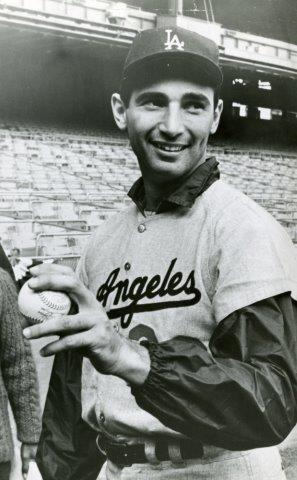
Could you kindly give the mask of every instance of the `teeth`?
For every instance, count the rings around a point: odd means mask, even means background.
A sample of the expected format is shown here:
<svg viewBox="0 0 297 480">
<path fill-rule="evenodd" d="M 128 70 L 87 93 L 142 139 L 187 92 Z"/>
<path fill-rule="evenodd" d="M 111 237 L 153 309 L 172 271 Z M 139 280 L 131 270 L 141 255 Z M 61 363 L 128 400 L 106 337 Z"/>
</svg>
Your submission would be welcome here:
<svg viewBox="0 0 297 480">
<path fill-rule="evenodd" d="M 158 147 L 157 148 L 161 149 L 165 151 L 172 152 L 177 152 L 181 151 L 184 147 L 183 146 L 171 145 L 166 145 L 159 143 L 155 142 L 154 145 Z"/>
</svg>

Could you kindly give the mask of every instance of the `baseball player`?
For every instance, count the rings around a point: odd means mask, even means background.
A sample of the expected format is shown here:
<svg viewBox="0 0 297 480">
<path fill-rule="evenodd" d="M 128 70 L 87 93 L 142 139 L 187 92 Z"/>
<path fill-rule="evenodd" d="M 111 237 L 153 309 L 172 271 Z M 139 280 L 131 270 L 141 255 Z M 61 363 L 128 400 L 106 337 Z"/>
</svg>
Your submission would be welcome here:
<svg viewBox="0 0 297 480">
<path fill-rule="evenodd" d="M 56 333 L 64 336 L 42 349 L 43 356 L 67 350 L 77 349 L 85 355 L 82 383 L 83 418 L 98 432 L 97 444 L 107 459 L 99 475 L 100 479 L 159 479 L 281 480 L 285 477 L 276 445 L 286 437 L 296 422 L 297 408 L 297 313 L 296 252 L 284 229 L 264 210 L 243 194 L 220 180 L 218 162 L 206 152 L 209 135 L 216 132 L 222 110 L 219 90 L 222 80 L 217 47 L 213 42 L 195 33 L 176 27 L 145 30 L 136 37 L 126 60 L 120 93 L 112 95 L 113 114 L 119 129 L 127 131 L 133 149 L 138 159 L 142 177 L 130 189 L 131 206 L 106 222 L 92 237 L 80 261 L 77 277 L 67 267 L 51 265 L 32 267 L 31 287 L 36 290 L 49 289 L 67 291 L 78 306 L 79 314 L 53 318 L 43 324 L 29 327 L 23 332 L 28 339 Z"/>
</svg>

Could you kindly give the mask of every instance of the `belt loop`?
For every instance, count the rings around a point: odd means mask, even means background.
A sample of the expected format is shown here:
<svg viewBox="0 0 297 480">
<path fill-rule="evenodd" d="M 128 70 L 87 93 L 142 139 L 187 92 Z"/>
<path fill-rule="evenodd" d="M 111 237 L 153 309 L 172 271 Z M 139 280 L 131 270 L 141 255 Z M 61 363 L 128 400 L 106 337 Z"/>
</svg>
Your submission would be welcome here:
<svg viewBox="0 0 297 480">
<path fill-rule="evenodd" d="M 170 442 L 168 445 L 168 453 L 170 461 L 174 464 L 183 464 L 185 463 L 182 457 L 181 453 L 180 442 L 176 441 L 178 442 Z"/>
<path fill-rule="evenodd" d="M 156 456 L 155 446 L 155 442 L 150 441 L 146 441 L 144 445 L 144 450 L 145 456 L 148 462 L 154 465 L 156 465 L 160 463 Z"/>
</svg>

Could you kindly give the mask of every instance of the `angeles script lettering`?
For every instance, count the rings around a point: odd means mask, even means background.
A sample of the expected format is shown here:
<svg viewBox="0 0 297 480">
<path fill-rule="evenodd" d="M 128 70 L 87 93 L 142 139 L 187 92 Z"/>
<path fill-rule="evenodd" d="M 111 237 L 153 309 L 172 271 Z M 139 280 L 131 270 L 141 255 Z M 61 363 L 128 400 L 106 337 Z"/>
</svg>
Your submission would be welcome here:
<svg viewBox="0 0 297 480">
<path fill-rule="evenodd" d="M 174 268 L 177 260 L 175 257 L 171 262 L 163 279 L 158 273 L 151 278 L 147 276 L 137 277 L 131 281 L 130 279 L 119 280 L 120 268 L 114 269 L 109 275 L 106 281 L 99 288 L 97 294 L 97 299 L 105 308 L 110 298 L 113 305 L 130 301 L 127 306 L 116 308 L 111 308 L 107 313 L 110 319 L 121 318 L 121 324 L 122 328 L 126 328 L 130 325 L 134 313 L 152 311 L 168 308 L 175 308 L 189 306 L 198 303 L 201 297 L 201 292 L 195 287 L 195 273 L 193 269 L 185 278 L 183 273 L 179 271 L 174 272 Z M 184 293 L 184 298 L 177 300 L 171 300 L 148 302 L 140 302 L 144 299 L 150 299 L 176 296 Z"/>
</svg>

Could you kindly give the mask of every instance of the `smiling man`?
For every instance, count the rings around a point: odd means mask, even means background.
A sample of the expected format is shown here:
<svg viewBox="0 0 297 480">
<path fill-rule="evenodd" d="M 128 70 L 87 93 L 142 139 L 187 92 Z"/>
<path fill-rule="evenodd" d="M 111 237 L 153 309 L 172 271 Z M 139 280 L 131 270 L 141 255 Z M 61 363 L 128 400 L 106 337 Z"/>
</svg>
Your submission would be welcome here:
<svg viewBox="0 0 297 480">
<path fill-rule="evenodd" d="M 99 479 L 162 479 L 281 480 L 285 478 L 276 444 L 284 439 L 296 423 L 297 409 L 297 316 L 296 251 L 284 230 L 269 214 L 244 195 L 220 180 L 217 160 L 206 153 L 208 137 L 217 130 L 222 108 L 219 92 L 222 76 L 218 61 L 218 49 L 213 42 L 197 34 L 176 27 L 146 30 L 136 37 L 126 61 L 120 94 L 113 94 L 112 105 L 115 120 L 120 130 L 126 130 L 139 163 L 142 176 L 128 192 L 134 204 L 102 225 L 91 239 L 80 261 L 77 277 L 66 266 L 44 265 L 32 268 L 31 288 L 65 290 L 78 305 L 78 314 L 54 318 L 43 324 L 27 328 L 24 333 L 29 339 L 56 333 L 64 336 L 44 348 L 43 355 L 51 355 L 61 351 L 77 349 L 85 355 L 82 388 L 83 416 L 98 433 L 98 446 L 107 458 Z"/>
<path fill-rule="evenodd" d="M 179 184 L 193 173 L 201 163 L 205 161 L 206 150 L 209 134 L 216 131 L 222 109 L 222 100 L 215 101 L 213 88 L 194 82 L 195 72 L 182 73 L 183 66 L 177 61 L 172 72 L 173 65 L 169 64 L 160 79 L 160 73 L 158 65 L 153 64 L 149 82 L 144 77 L 142 85 L 136 86 L 126 104 L 119 94 L 114 94 L 112 98 L 112 104 L 116 122 L 121 129 L 127 129 L 131 145 L 138 158 L 147 197 L 146 209 L 155 209 L 166 194 L 172 192 Z M 144 72 L 138 72 L 138 84 L 141 76 Z"/>
</svg>

